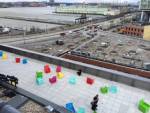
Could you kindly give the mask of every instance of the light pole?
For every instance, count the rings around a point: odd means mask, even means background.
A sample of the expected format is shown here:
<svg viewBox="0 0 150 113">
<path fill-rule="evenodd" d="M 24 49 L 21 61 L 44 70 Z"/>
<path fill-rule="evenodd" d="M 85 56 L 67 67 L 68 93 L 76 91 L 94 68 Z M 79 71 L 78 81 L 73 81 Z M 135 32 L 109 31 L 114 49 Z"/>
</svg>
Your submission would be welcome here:
<svg viewBox="0 0 150 113">
<path fill-rule="evenodd" d="M 25 40 L 26 33 L 27 29 L 27 25 L 25 28 L 26 29 L 22 31 L 25 31 L 23 32 L 23 36 L 24 44 L 26 43 Z"/>
</svg>

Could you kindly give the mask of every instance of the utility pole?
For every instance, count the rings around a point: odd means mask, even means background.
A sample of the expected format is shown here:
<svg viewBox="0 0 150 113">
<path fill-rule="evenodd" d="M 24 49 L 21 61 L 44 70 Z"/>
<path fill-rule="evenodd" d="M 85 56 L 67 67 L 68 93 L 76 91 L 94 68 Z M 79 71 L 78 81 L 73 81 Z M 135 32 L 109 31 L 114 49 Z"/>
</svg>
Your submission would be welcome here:
<svg viewBox="0 0 150 113">
<path fill-rule="evenodd" d="M 24 31 L 23 29 L 24 32 L 23 33 L 24 45 L 26 43 L 25 40 L 25 38 L 27 30 L 27 25 Z"/>
</svg>

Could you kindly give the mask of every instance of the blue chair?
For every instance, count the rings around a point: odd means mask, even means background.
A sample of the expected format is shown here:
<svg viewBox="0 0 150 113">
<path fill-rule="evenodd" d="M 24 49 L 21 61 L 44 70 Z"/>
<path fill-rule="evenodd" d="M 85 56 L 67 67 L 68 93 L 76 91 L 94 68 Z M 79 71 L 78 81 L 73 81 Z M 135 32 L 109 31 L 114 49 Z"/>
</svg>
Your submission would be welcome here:
<svg viewBox="0 0 150 113">
<path fill-rule="evenodd" d="M 85 109 L 81 107 L 79 108 L 78 109 L 77 113 L 85 113 Z"/>
<path fill-rule="evenodd" d="M 23 64 L 27 64 L 28 62 L 28 60 L 27 59 L 23 59 L 22 62 Z"/>
<path fill-rule="evenodd" d="M 1 50 L 0 52 L 0 57 L 4 56 L 3 55 L 3 52 Z"/>
<path fill-rule="evenodd" d="M 117 86 L 113 86 L 113 85 L 109 87 L 109 92 L 114 93 L 112 94 L 116 94 L 118 91 Z"/>
<path fill-rule="evenodd" d="M 36 81 L 37 85 L 41 85 L 45 83 L 44 82 L 43 78 L 37 78 Z"/>
<path fill-rule="evenodd" d="M 71 76 L 69 79 L 69 83 L 74 85 L 74 83 L 75 85 L 77 81 L 77 77 L 75 76 Z"/>
<path fill-rule="evenodd" d="M 73 113 L 76 113 L 75 109 L 73 105 L 73 103 L 67 103 L 66 105 L 66 109 Z"/>
</svg>

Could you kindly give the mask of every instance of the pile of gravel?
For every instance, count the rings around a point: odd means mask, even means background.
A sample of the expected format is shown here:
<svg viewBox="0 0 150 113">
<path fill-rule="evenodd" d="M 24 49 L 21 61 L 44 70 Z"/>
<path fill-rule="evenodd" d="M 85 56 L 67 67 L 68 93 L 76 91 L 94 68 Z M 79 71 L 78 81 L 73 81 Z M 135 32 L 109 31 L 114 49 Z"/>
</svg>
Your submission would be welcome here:
<svg viewBox="0 0 150 113">
<path fill-rule="evenodd" d="M 22 113 L 47 113 L 42 106 L 41 106 L 37 104 L 32 101 L 28 101 L 25 105 L 20 108 L 19 111 Z"/>
</svg>

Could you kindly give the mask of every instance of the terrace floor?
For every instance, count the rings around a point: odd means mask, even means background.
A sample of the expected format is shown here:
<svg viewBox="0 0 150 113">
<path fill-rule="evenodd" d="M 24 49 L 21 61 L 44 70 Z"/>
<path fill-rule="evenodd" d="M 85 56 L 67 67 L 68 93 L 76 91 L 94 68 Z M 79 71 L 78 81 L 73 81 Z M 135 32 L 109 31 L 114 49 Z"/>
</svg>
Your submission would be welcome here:
<svg viewBox="0 0 150 113">
<path fill-rule="evenodd" d="M 44 65 L 47 64 L 47 63 L 28 58 L 27 59 L 29 60 L 28 64 L 24 64 L 20 63 L 16 65 L 15 60 L 16 57 L 24 58 L 25 57 L 21 56 L 14 54 L 5 52 L 8 54 L 8 60 L 3 60 L 0 56 L 0 73 L 11 75 L 14 75 L 19 78 L 19 82 L 18 87 L 22 88 L 45 99 L 46 99 L 64 107 L 66 103 L 73 102 L 74 105 L 77 110 L 80 106 L 81 107 L 85 108 L 86 112 L 87 113 L 92 113 L 91 107 L 90 103 L 95 95 L 99 93 L 99 97 L 98 108 L 97 113 L 141 113 L 138 109 L 138 103 L 140 99 L 144 99 L 149 102 L 150 102 L 150 92 L 125 85 L 115 82 L 107 80 L 85 73 L 84 72 L 82 76 L 78 77 L 75 70 L 68 69 L 63 67 L 62 69 L 62 73 L 66 76 L 62 79 L 57 81 L 57 83 L 52 85 L 50 84 L 48 79 L 53 75 L 56 75 L 56 65 L 50 64 L 50 65 L 52 72 L 49 74 L 44 74 L 44 84 L 40 86 L 37 85 L 35 81 L 36 71 L 43 71 Z M 112 85 L 117 86 L 118 90 L 119 91 L 115 94 L 114 94 L 110 92 L 107 94 L 101 94 L 99 90 L 100 88 L 101 87 L 106 86 L 110 86 Z M 77 77 L 77 82 L 74 86 L 68 83 L 69 78 L 73 75 Z M 90 77 L 94 79 L 95 81 L 93 85 L 88 85 L 86 82 L 86 77 Z"/>
</svg>

